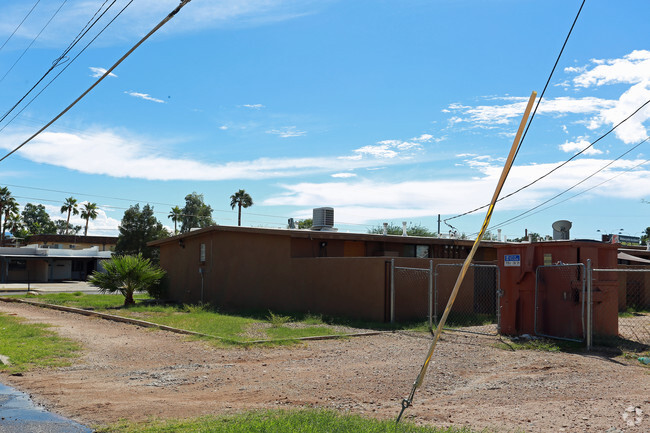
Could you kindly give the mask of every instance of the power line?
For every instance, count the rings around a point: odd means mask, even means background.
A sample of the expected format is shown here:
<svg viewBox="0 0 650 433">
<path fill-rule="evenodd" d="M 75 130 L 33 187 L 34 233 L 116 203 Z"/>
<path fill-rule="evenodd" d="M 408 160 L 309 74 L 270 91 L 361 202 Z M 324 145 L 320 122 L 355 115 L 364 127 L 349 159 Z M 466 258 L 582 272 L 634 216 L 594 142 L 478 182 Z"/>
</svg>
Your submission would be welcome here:
<svg viewBox="0 0 650 433">
<path fill-rule="evenodd" d="M 618 123 L 604 134 L 599 137 L 583 149 L 568 159 L 533 181 L 506 195 L 500 198 L 498 201 L 503 200 L 512 196 L 533 185 L 551 174 L 567 164 L 577 157 L 585 152 L 608 135 L 650 103 L 649 99 L 624 119 Z M 461 217 L 475 212 L 485 208 L 490 205 L 485 205 L 443 220 L 448 226 L 447 221 Z"/>
<path fill-rule="evenodd" d="M 25 49 L 18 58 L 4 75 L 0 79 L 1 83 L 5 78 L 13 69 L 16 65 L 22 58 L 32 46 L 42 33 L 49 25 L 63 7 L 67 2 L 69 0 L 63 0 L 62 4 L 59 7 L 52 16 L 33 39 L 29 45 Z"/>
<path fill-rule="evenodd" d="M 526 127 L 516 151 L 514 157 L 515 160 L 534 118 L 540 104 L 544 96 L 550 82 L 561 57 L 576 24 L 586 0 L 583 0 L 567 35 L 560 51 L 557 57 L 544 87 L 538 99 L 529 121 Z M 489 203 L 480 207 L 464 213 L 443 220 L 444 223 L 453 229 L 455 228 L 446 222 L 447 221 L 476 212 L 489 206 Z M 509 194 L 500 198 L 497 202 L 509 197 Z"/>
<path fill-rule="evenodd" d="M 559 197 L 570 191 L 604 170 L 637 148 L 642 144 L 648 141 L 650 137 L 646 137 L 646 138 L 616 158 L 570 187 L 557 194 L 532 208 L 498 224 L 491 227 L 493 229 L 499 228 L 517 220 L 535 210 L 541 207 Z M 594 188 L 589 189 L 582 192 L 585 192 Z"/>
<path fill-rule="evenodd" d="M 85 91 L 76 99 L 62 111 L 35 133 L 0 159 L 0 163 L 3 161 L 39 135 L 71 109 L 73 107 L 91 91 L 102 81 L 134 51 L 152 35 L 175 16 L 183 7 L 192 0 L 181 0 L 178 6 L 173 10 L 159 23 L 129 50 Z"/>
<path fill-rule="evenodd" d="M 2 50 L 9 41 L 15 34 L 26 20 L 31 14 L 36 7 L 40 2 L 40 0 L 37 0 L 30 10 L 25 16 L 19 24 L 14 30 L 11 34 L 0 47 L 0 51 Z"/>
<path fill-rule="evenodd" d="M 90 23 L 104 7 L 108 0 L 105 1 L 86 24 L 69 45 L 57 59 L 55 59 L 50 67 L 37 81 L 15 104 L 0 117 L 0 123 L 4 120 L 19 104 L 25 100 L 29 95 L 49 74 L 53 70 L 58 66 L 77 43 L 86 35 L 111 7 L 115 4 L 116 0 L 114 0 L 98 18 L 91 24 Z M 73 60 L 69 62 L 63 70 L 64 70 L 79 56 L 77 55 Z M 87 48 L 89 44 L 79 53 L 80 54 Z M 53 80 L 44 87 L 47 88 Z M 29 106 L 33 100 L 33 99 L 26 105 Z M 59 74 L 58 73 L 54 79 L 58 78 Z M 43 92 L 39 92 L 38 96 Z M 117 16 L 118 16 L 122 13 L 120 12 Z M 91 42 L 95 40 L 95 37 Z"/>
</svg>

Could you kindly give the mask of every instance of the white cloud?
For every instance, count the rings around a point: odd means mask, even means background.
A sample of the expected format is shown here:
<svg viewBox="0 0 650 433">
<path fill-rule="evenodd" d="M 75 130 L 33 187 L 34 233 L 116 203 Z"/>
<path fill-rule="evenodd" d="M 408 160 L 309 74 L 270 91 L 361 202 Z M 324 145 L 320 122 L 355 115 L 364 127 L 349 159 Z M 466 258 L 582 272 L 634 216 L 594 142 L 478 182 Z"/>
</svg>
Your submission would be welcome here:
<svg viewBox="0 0 650 433">
<path fill-rule="evenodd" d="M 265 108 L 265 106 L 261 104 L 243 104 L 239 106 L 241 107 L 248 108 L 252 109 L 257 110 L 264 108 Z"/>
<path fill-rule="evenodd" d="M 636 50 L 620 59 L 592 60 L 597 66 L 589 70 L 588 67 L 569 72 L 582 72 L 577 76 L 573 80 L 577 87 L 582 87 L 599 86 L 619 83 L 636 84 L 650 79 L 650 51 L 644 50 Z"/>
<path fill-rule="evenodd" d="M 163 27 L 159 33 L 163 35 L 183 33 L 191 33 L 212 28 L 247 27 L 264 25 L 299 18 L 316 12 L 324 7 L 323 1 L 307 0 L 300 1 L 290 0 L 239 0 L 235 2 L 227 1 L 190 2 L 178 13 L 170 23 Z M 150 30 L 179 4 L 179 0 L 140 0 L 133 3 L 95 44 L 112 45 L 140 37 Z M 101 3 L 84 0 L 69 0 L 39 39 L 37 44 L 44 45 L 65 47 L 81 29 L 79 23 L 84 23 L 90 18 Z M 33 15 L 17 32 L 15 38 L 31 40 L 59 6 L 57 2 L 41 2 L 38 15 Z M 12 33 L 16 23 L 20 22 L 28 10 L 28 6 L 23 2 L 1 2 L 0 15 L 5 23 L 14 23 L 14 26 L 0 25 L 0 39 L 4 39 Z"/>
<path fill-rule="evenodd" d="M 121 221 L 111 217 L 106 214 L 107 207 L 98 204 L 97 215 L 96 220 L 89 220 L 88 225 L 88 235 L 93 236 L 118 236 L 118 227 Z M 58 206 L 47 204 L 42 204 L 52 220 L 65 220 L 68 215 L 60 213 L 60 205 Z M 74 225 L 78 225 L 82 227 L 81 234 L 83 234 L 87 220 L 82 219 L 80 215 L 71 215 L 70 220 L 70 224 Z M 80 208 L 88 201 L 83 201 L 78 203 Z"/>
<path fill-rule="evenodd" d="M 124 93 L 137 98 L 158 103 L 165 103 L 165 101 L 157 98 L 155 98 L 147 94 L 143 93 L 129 91 L 125 91 Z"/>
<path fill-rule="evenodd" d="M 581 151 L 587 147 L 591 143 L 584 138 L 580 137 L 579 136 L 578 141 L 572 142 L 567 141 L 558 147 L 563 151 L 569 153 L 573 153 Z M 593 147 L 588 148 L 583 154 L 586 155 L 594 155 L 603 154 L 603 152 Z"/>
<path fill-rule="evenodd" d="M 353 223 L 361 223 L 382 218 L 402 218 L 434 215 L 438 213 L 452 215 L 486 204 L 492 195 L 502 169 L 501 164 L 487 164 L 477 168 L 479 176 L 457 180 L 447 179 L 395 182 L 378 182 L 370 180 L 359 180 L 317 183 L 282 184 L 284 191 L 265 200 L 263 205 L 286 205 L 310 207 L 326 204 L 335 207 L 337 220 Z M 536 205 L 541 201 L 571 186 L 609 162 L 596 159 L 581 159 L 539 183 L 498 204 L 497 210 L 524 210 Z M 639 199 L 650 195 L 650 168 L 644 168 L 627 173 L 588 193 L 593 196 L 620 198 L 622 194 L 629 198 Z M 511 171 L 503 195 L 513 191 L 555 167 L 556 163 L 515 166 Z M 564 198 L 597 184 L 639 163 L 633 160 L 620 160 L 562 198 Z M 626 187 L 631 183 L 639 185 L 639 189 Z"/>
<path fill-rule="evenodd" d="M 287 138 L 303 136 L 306 134 L 306 131 L 297 130 L 297 126 L 289 126 L 279 129 L 274 129 L 266 131 L 269 134 L 273 134 L 278 135 L 283 138 Z"/>
<path fill-rule="evenodd" d="M 227 130 L 229 129 L 227 125 L 223 125 L 218 128 L 221 130 Z"/>
<path fill-rule="evenodd" d="M 107 71 L 107 69 L 98 67 L 89 67 L 92 73 L 91 76 L 95 78 L 98 78 L 104 75 Z M 117 77 L 117 75 L 111 72 L 111 73 L 107 75 L 110 77 Z"/>
<path fill-rule="evenodd" d="M 302 158 L 258 158 L 254 160 L 226 162 L 222 163 L 175 157 L 164 153 L 148 143 L 160 141 L 156 139 L 146 140 L 140 137 L 104 130 L 89 130 L 84 133 L 44 132 L 19 151 L 20 156 L 35 162 L 62 167 L 79 172 L 125 178 L 136 178 L 152 180 L 215 180 L 238 179 L 263 179 L 311 175 L 319 173 L 335 173 L 360 168 L 375 168 L 380 164 L 384 167 L 388 161 L 384 159 L 368 158 L 324 157 Z M 0 148 L 13 149 L 16 143 L 22 142 L 29 133 L 13 131 L 0 135 Z M 404 163 L 404 159 L 396 159 L 392 164 Z"/>
<path fill-rule="evenodd" d="M 358 176 L 354 173 L 346 172 L 342 172 L 344 173 L 335 173 L 331 175 L 331 177 L 336 178 L 350 178 Z"/>
</svg>

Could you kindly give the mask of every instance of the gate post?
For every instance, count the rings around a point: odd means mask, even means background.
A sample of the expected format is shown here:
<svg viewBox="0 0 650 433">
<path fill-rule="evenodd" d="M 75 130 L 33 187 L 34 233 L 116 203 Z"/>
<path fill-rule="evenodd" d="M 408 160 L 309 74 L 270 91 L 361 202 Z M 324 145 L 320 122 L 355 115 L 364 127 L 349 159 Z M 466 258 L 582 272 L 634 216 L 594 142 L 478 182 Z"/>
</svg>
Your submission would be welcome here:
<svg viewBox="0 0 650 433">
<path fill-rule="evenodd" d="M 591 350 L 592 345 L 593 327 L 593 319 L 592 296 L 592 280 L 593 282 L 592 274 L 593 272 L 591 259 L 587 259 L 587 270 L 586 274 L 587 282 L 587 323 L 586 338 L 587 350 Z"/>
<path fill-rule="evenodd" d="M 429 318 L 428 316 L 429 322 L 429 330 L 432 331 L 433 319 L 433 260 L 430 260 L 429 265 L 429 269 L 428 292 L 428 298 Z"/>
<path fill-rule="evenodd" d="M 390 322 L 391 324 L 395 323 L 395 260 L 391 258 L 391 269 L 390 292 Z"/>
</svg>

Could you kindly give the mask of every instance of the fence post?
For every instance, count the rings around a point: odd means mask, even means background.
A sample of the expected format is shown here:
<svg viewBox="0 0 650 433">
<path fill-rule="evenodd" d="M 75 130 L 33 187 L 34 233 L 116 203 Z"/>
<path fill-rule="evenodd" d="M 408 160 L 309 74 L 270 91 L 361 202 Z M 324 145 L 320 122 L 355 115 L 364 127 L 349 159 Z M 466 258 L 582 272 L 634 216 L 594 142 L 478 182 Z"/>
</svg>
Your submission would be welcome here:
<svg viewBox="0 0 650 433">
<path fill-rule="evenodd" d="M 395 260 L 391 258 L 391 270 L 390 293 L 390 323 L 395 323 Z"/>
<path fill-rule="evenodd" d="M 438 268 L 440 265 L 440 263 L 436 265 L 434 275 L 434 311 L 433 315 L 434 319 L 434 322 L 437 327 L 438 321 L 437 313 L 438 293 Z"/>
<path fill-rule="evenodd" d="M 592 285 L 593 277 L 592 263 L 591 259 L 587 259 L 587 270 L 586 274 L 587 282 L 587 323 L 586 338 L 587 350 L 591 350 L 592 344 L 593 327 L 592 292 Z"/>
<path fill-rule="evenodd" d="M 433 260 L 430 260 L 429 265 L 429 274 L 428 287 L 429 297 L 428 301 L 429 313 L 429 330 L 432 331 L 433 321 L 433 265 Z"/>
</svg>

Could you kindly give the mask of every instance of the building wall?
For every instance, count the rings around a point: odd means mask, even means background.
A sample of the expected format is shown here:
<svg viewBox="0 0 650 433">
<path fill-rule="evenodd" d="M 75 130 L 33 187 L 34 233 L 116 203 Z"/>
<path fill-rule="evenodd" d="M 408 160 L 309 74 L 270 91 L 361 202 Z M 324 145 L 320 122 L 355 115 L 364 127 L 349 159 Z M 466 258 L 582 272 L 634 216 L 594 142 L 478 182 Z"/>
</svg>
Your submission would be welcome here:
<svg viewBox="0 0 650 433">
<path fill-rule="evenodd" d="M 401 255 L 408 253 L 408 245 L 396 243 L 383 249 L 386 256 L 365 257 L 361 255 L 376 252 L 378 247 L 368 242 L 334 239 L 297 238 L 285 235 L 214 230 L 181 238 L 161 244 L 160 265 L 168 274 L 171 300 L 183 303 L 210 302 L 227 309 L 246 309 L 318 313 L 377 321 L 390 320 L 390 254 Z M 419 317 L 428 298 L 428 284 L 397 290 L 395 301 L 397 320 L 425 319 Z M 474 280 L 470 270 L 461 289 L 469 294 L 456 302 L 455 311 L 473 311 Z M 439 283 L 442 309 L 456 280 L 455 275 L 441 277 Z M 396 257 L 396 266 L 428 268 L 430 259 Z M 462 263 L 461 259 L 433 259 L 434 263 Z M 204 261 L 201 261 L 201 245 L 204 245 Z"/>
</svg>

